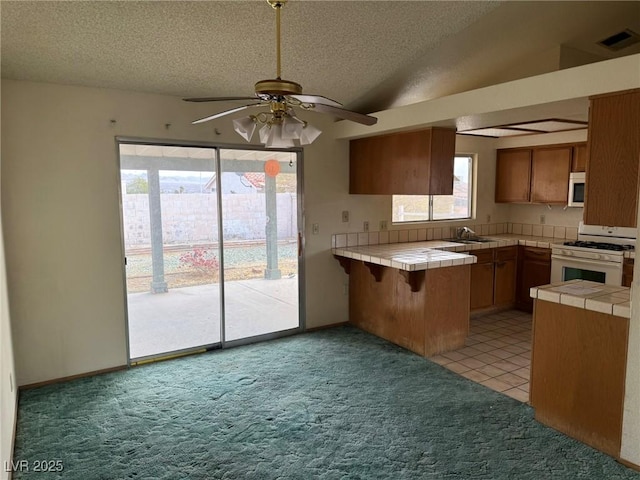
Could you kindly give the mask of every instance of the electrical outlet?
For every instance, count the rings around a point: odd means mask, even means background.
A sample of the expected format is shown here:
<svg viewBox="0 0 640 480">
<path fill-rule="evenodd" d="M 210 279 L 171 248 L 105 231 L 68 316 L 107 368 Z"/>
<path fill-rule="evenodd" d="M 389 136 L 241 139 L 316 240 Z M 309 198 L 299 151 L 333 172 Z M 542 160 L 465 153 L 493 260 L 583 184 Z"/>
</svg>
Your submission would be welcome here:
<svg viewBox="0 0 640 480">
<path fill-rule="evenodd" d="M 380 223 L 380 231 L 384 231 L 388 230 L 387 221 L 385 220 L 381 220 Z"/>
<path fill-rule="evenodd" d="M 342 222 L 349 222 L 349 211 L 342 211 Z"/>
<path fill-rule="evenodd" d="M 368 221 L 364 221 L 363 226 L 363 230 L 364 232 L 368 232 L 369 230 L 369 223 Z"/>
<path fill-rule="evenodd" d="M 545 215 L 540 215 L 540 224 L 544 225 L 546 221 L 546 219 Z"/>
<path fill-rule="evenodd" d="M 486 223 L 490 223 L 491 221 L 491 215 L 489 214 L 487 214 L 486 219 Z"/>
<path fill-rule="evenodd" d="M 315 235 L 319 234 L 319 224 L 317 223 L 313 223 L 312 226 L 312 234 Z"/>
</svg>

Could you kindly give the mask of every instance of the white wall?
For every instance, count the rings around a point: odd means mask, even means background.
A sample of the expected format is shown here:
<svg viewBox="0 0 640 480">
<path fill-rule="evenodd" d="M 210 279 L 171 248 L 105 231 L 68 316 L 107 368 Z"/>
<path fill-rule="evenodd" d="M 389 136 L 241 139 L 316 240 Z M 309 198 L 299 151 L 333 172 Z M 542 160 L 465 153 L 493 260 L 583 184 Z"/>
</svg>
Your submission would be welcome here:
<svg viewBox="0 0 640 480">
<path fill-rule="evenodd" d="M 12 459 L 12 454 L 17 402 L 17 390 L 15 380 L 14 358 L 8 301 L 7 282 L 5 266 L 5 255 L 2 235 L 0 235 L 0 479 L 9 478 L 9 474 L 2 466 Z M 2 222 L 0 217 L 0 227 Z"/>
<path fill-rule="evenodd" d="M 243 140 L 233 132 L 229 118 L 193 127 L 190 122 L 205 115 L 218 106 L 186 104 L 178 98 L 110 90 L 2 80 L 2 193 L 8 277 L 18 384 L 22 385 L 119 366 L 126 365 L 125 313 L 119 204 L 119 168 L 114 137 L 118 135 L 163 139 L 176 139 L 244 144 Z M 307 228 L 306 256 L 308 303 L 307 326 L 314 327 L 347 320 L 346 299 L 336 278 L 342 273 L 329 251 L 331 232 L 338 228 L 340 218 L 334 212 L 343 210 L 347 202 L 345 145 L 333 141 L 324 134 L 304 152 L 307 216 L 322 224 L 320 234 L 310 236 L 310 221 Z M 311 113 L 309 119 L 321 129 L 329 128 L 332 118 Z M 218 136 L 213 133 L 216 127 L 222 133 Z"/>
</svg>

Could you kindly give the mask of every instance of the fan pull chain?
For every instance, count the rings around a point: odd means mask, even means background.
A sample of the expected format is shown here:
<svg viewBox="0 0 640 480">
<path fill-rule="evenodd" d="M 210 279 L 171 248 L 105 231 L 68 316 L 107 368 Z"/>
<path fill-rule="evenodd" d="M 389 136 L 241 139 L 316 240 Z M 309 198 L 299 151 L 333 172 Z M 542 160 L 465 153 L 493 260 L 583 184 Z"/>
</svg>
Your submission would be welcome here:
<svg viewBox="0 0 640 480">
<path fill-rule="evenodd" d="M 277 46 L 277 79 L 281 79 L 281 51 L 280 28 L 281 24 L 280 20 L 281 6 L 283 6 L 279 3 L 275 5 L 276 13 L 276 24 Z"/>
</svg>

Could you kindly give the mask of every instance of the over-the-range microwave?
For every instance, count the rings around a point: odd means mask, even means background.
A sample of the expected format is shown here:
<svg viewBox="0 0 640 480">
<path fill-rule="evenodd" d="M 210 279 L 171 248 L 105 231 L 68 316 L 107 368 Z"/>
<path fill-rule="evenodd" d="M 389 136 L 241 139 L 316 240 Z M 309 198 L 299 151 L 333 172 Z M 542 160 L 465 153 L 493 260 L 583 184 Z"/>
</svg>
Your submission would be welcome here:
<svg viewBox="0 0 640 480">
<path fill-rule="evenodd" d="M 575 173 L 570 173 L 568 201 L 567 205 L 570 207 L 584 207 L 585 183 L 585 179 L 586 177 L 585 172 L 573 172 Z"/>
</svg>

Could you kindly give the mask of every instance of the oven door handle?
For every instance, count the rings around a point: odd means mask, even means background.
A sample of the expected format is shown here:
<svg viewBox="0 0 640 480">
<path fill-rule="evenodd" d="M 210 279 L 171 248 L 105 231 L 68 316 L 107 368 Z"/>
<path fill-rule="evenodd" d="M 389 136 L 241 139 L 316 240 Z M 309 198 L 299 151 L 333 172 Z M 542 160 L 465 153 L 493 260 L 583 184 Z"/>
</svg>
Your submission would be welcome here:
<svg viewBox="0 0 640 480">
<path fill-rule="evenodd" d="M 595 266 L 600 266 L 612 268 L 618 268 L 622 269 L 622 263 L 614 262 L 601 261 L 599 260 L 585 259 L 573 257 L 557 255 L 552 255 L 551 259 L 584 264 Z"/>
</svg>

